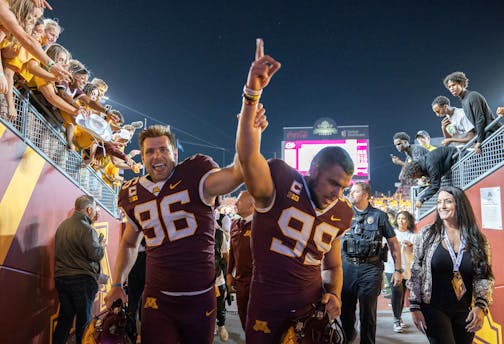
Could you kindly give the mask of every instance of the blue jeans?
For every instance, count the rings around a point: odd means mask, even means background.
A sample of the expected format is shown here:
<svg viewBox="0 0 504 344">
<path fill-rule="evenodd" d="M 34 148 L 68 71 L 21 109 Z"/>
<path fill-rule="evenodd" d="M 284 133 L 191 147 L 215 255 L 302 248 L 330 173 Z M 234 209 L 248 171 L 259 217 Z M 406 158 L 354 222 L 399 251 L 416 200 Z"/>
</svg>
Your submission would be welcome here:
<svg viewBox="0 0 504 344">
<path fill-rule="evenodd" d="M 55 277 L 56 288 L 59 296 L 60 307 L 58 320 L 53 337 L 53 344 L 65 344 L 67 340 L 69 333 L 73 323 L 74 316 L 76 316 L 76 343 L 80 344 L 82 340 L 83 334 L 86 327 L 92 317 L 92 307 L 98 288 L 97 282 L 93 277 L 86 275 Z"/>
</svg>

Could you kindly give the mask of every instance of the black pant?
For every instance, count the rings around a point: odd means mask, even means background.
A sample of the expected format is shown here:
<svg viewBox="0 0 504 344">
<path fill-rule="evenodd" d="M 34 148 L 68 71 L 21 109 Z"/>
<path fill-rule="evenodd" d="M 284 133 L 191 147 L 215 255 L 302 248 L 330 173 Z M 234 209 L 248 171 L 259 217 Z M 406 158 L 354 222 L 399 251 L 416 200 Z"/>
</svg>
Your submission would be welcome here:
<svg viewBox="0 0 504 344">
<path fill-rule="evenodd" d="M 383 274 L 383 263 L 371 264 L 356 264 L 346 261 L 343 256 L 343 276 L 342 305 L 341 318 L 343 330 L 345 331 L 346 338 L 350 341 L 356 336 L 355 326 L 356 317 L 355 313 L 357 300 L 359 301 L 360 333 L 360 343 L 375 343 L 377 307 L 377 302 L 381 289 Z"/>
<path fill-rule="evenodd" d="M 426 334 L 430 344 L 468 344 L 472 343 L 475 334 L 466 331 L 465 327 L 467 324 L 465 320 L 468 316 L 469 310 L 465 311 L 451 311 L 439 309 L 428 304 L 421 304 L 421 310 L 425 319 L 427 327 Z"/>
<path fill-rule="evenodd" d="M 391 277 L 394 275 L 390 273 L 386 273 L 386 276 L 389 282 L 391 290 L 391 301 L 393 313 L 396 320 L 401 319 L 403 309 L 406 290 L 406 284 L 407 280 L 403 279 L 401 284 L 397 286 L 393 286 L 393 284 L 391 281 Z"/>
<path fill-rule="evenodd" d="M 132 268 L 128 276 L 128 285 L 127 289 L 128 297 L 128 309 L 133 318 L 136 319 L 138 314 L 138 318 L 141 319 L 141 299 L 145 284 L 146 256 L 146 252 L 138 252 L 138 256 L 135 263 Z"/>
<path fill-rule="evenodd" d="M 73 324 L 74 316 L 76 316 L 76 327 L 75 331 L 77 344 L 81 343 L 84 331 L 92 316 L 92 307 L 98 288 L 97 282 L 93 277 L 86 275 L 78 275 L 74 276 L 55 277 L 55 283 L 59 298 L 60 306 L 58 321 L 54 332 L 53 339 L 53 344 L 65 344 Z"/>
<path fill-rule="evenodd" d="M 216 313 L 217 321 L 217 325 L 220 326 L 225 326 L 226 316 L 225 296 L 226 290 L 226 285 L 222 285 L 218 287 L 220 295 L 217 299 L 217 315 Z"/>
</svg>

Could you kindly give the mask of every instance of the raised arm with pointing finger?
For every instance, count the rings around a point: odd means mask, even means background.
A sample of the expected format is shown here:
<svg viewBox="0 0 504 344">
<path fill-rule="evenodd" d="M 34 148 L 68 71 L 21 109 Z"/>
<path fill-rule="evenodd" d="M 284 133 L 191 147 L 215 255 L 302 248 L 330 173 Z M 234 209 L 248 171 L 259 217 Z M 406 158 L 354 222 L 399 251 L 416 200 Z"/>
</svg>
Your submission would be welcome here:
<svg viewBox="0 0 504 344">
<path fill-rule="evenodd" d="M 259 103 L 259 98 L 262 91 L 269 83 L 272 76 L 280 69 L 281 64 L 270 56 L 264 54 L 263 39 L 257 39 L 256 44 L 256 56 L 250 68 L 248 77 L 244 90 L 244 96 L 241 114 L 238 126 L 237 141 L 237 151 L 239 160 L 242 167 L 242 172 L 249 191 L 254 198 L 258 207 L 264 207 L 269 203 L 273 195 L 273 185 L 268 165 L 266 160 L 260 152 L 260 140 L 261 130 L 254 125 L 254 120 L 257 112 L 265 113 L 263 105 Z"/>
</svg>

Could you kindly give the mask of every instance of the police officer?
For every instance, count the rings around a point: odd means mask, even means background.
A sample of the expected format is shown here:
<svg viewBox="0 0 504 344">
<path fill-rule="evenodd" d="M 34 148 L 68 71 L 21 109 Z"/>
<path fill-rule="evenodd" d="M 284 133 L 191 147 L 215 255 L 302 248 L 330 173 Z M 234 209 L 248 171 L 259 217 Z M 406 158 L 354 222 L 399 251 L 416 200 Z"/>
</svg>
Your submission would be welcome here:
<svg viewBox="0 0 504 344">
<path fill-rule="evenodd" d="M 386 248 L 382 244 L 383 237 L 385 237 L 394 260 L 395 271 L 392 278 L 392 283 L 397 286 L 402 280 L 402 273 L 400 251 L 400 246 L 395 236 L 395 232 L 390 224 L 386 213 L 371 206 L 369 201 L 371 193 L 370 185 L 362 182 L 356 182 L 352 187 L 350 193 L 350 200 L 353 206 L 354 216 L 352 227 L 345 235 L 342 242 L 343 280 L 341 322 L 347 338 L 350 343 L 356 336 L 356 331 L 354 327 L 356 317 L 355 313 L 357 300 L 359 301 L 360 331 L 360 343 L 375 343 L 377 304 L 377 300 L 381 290 L 383 275 L 383 260 L 387 255 Z"/>
</svg>

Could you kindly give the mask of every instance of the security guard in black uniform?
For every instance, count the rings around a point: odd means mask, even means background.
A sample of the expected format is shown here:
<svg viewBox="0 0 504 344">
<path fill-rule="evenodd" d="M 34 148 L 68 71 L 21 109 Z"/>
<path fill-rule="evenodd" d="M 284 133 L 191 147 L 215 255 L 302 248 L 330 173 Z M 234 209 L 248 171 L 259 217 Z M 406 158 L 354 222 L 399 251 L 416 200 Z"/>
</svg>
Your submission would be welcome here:
<svg viewBox="0 0 504 344">
<path fill-rule="evenodd" d="M 383 236 L 387 241 L 396 269 L 392 279 L 395 286 L 402 282 L 402 274 L 400 250 L 400 246 L 395 236 L 395 232 L 390 224 L 386 213 L 371 206 L 369 202 L 371 191 L 369 184 L 358 182 L 352 186 L 350 193 L 350 200 L 353 204 L 354 216 L 352 227 L 345 235 L 342 240 L 343 286 L 341 297 L 342 302 L 341 319 L 346 338 L 350 341 L 356 337 L 355 323 L 356 317 L 355 313 L 357 300 L 359 301 L 360 329 L 360 343 L 375 343 L 377 304 L 377 300 L 381 290 L 384 269 L 383 262 L 388 255 L 382 243 Z"/>
</svg>

